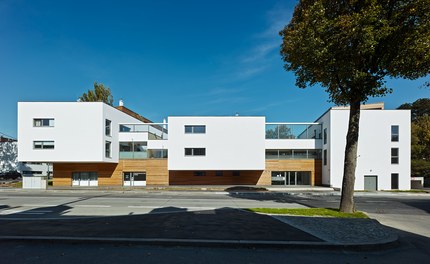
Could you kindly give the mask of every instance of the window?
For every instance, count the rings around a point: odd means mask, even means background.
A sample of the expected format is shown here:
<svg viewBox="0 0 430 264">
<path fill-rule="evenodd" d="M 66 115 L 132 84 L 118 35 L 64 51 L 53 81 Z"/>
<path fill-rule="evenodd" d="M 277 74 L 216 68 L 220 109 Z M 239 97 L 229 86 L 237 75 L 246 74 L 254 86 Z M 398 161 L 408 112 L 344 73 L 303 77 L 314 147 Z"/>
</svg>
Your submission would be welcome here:
<svg viewBox="0 0 430 264">
<path fill-rule="evenodd" d="M 122 159 L 144 159 L 148 158 L 147 149 L 147 142 L 143 141 L 141 142 L 119 142 L 119 158 Z"/>
<path fill-rule="evenodd" d="M 391 189 L 399 189 L 398 184 L 399 186 L 399 174 L 397 173 L 392 173 L 391 176 Z"/>
<path fill-rule="evenodd" d="M 223 176 L 223 171 L 215 171 L 215 176 Z"/>
<path fill-rule="evenodd" d="M 111 136 L 111 121 L 107 119 L 105 121 L 105 135 L 107 136 Z"/>
<path fill-rule="evenodd" d="M 266 158 L 267 160 L 274 159 L 321 159 L 321 154 L 322 150 L 320 149 L 293 149 L 295 150 L 287 149 L 266 149 L 266 154 L 265 152 Z"/>
<path fill-rule="evenodd" d="M 327 144 L 327 128 L 324 128 L 324 133 L 323 131 L 324 135 L 324 139 L 322 140 L 324 140 L 324 144 Z"/>
<path fill-rule="evenodd" d="M 397 148 L 391 148 L 391 164 L 399 164 L 399 149 Z"/>
<path fill-rule="evenodd" d="M 166 149 L 148 149 L 148 158 L 164 159 L 168 157 L 168 150 Z"/>
<path fill-rule="evenodd" d="M 185 133 L 188 134 L 205 134 L 206 130 L 206 126 L 204 125 L 185 125 Z"/>
<path fill-rule="evenodd" d="M 33 148 L 36 149 L 54 149 L 54 141 L 34 141 L 33 144 Z"/>
<path fill-rule="evenodd" d="M 232 174 L 234 176 L 240 176 L 240 171 L 233 171 Z"/>
<path fill-rule="evenodd" d="M 105 144 L 105 157 L 107 158 L 111 158 L 111 143 L 110 141 L 106 141 Z"/>
<path fill-rule="evenodd" d="M 391 128 L 391 141 L 394 142 L 398 142 L 399 140 L 399 126 L 397 125 L 392 125 Z"/>
<path fill-rule="evenodd" d="M 327 150 L 326 148 L 323 152 L 323 164 L 326 165 L 327 165 Z"/>
<path fill-rule="evenodd" d="M 22 171 L 22 175 L 42 175 L 42 171 Z"/>
<path fill-rule="evenodd" d="M 39 118 L 35 119 L 33 119 L 33 126 L 36 127 L 54 127 L 54 119 L 52 118 L 47 118 L 45 119 Z"/>
<path fill-rule="evenodd" d="M 206 154 L 205 148 L 185 148 L 185 156 L 205 156 Z"/>
<path fill-rule="evenodd" d="M 204 171 L 194 171 L 194 176 L 206 176 L 206 172 Z"/>
</svg>

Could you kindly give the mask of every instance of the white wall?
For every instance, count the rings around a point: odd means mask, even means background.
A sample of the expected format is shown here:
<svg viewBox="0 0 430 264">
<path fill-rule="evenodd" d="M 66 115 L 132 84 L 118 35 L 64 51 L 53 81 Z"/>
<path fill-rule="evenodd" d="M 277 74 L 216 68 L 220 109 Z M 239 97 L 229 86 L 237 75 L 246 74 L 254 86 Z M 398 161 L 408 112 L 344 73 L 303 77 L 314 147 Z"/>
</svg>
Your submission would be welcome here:
<svg viewBox="0 0 430 264">
<path fill-rule="evenodd" d="M 169 147 L 168 170 L 265 170 L 265 117 L 235 117 L 168 117 L 169 131 L 169 137 L 168 141 Z M 206 134 L 185 134 L 184 125 L 206 125 Z M 184 148 L 206 148 L 206 156 L 185 156 Z"/>
<path fill-rule="evenodd" d="M 116 109 L 101 102 L 18 102 L 18 161 L 49 162 L 118 162 L 118 139 L 119 123 L 138 123 L 140 121 Z M 54 127 L 33 127 L 33 118 L 55 118 L 55 123 Z M 40 141 L 55 141 L 55 149 L 33 149 L 33 141 Z M 108 140 L 112 142 L 112 158 L 105 158 L 105 141 Z M 112 120 L 112 129 L 111 136 L 105 136 L 105 118 Z"/>
<path fill-rule="evenodd" d="M 331 140 L 330 135 L 331 137 L 330 117 L 331 111 L 327 111 L 318 121 L 322 123 L 322 141 L 321 145 L 322 153 L 322 184 L 330 186 L 331 185 L 330 170 L 331 160 L 330 156 L 331 152 L 330 143 L 331 145 Z M 324 150 L 328 151 L 327 152 L 327 163 L 328 164 L 324 165 Z M 326 129 L 327 133 L 326 145 L 325 143 L 324 145 L 324 129 Z"/>
<path fill-rule="evenodd" d="M 406 110 L 362 110 L 361 113 L 356 174 L 355 190 L 364 190 L 364 175 L 378 175 L 378 190 L 384 190 L 391 189 L 391 173 L 399 173 L 399 189 L 405 190 L 410 189 L 410 111 Z M 330 110 L 329 156 L 330 182 L 331 186 L 340 188 L 342 183 L 344 160 L 344 155 L 349 114 L 349 110 Z M 398 147 L 400 152 L 399 160 L 399 164 L 391 164 L 391 147 Z M 399 125 L 399 142 L 391 142 L 391 125 Z"/>
<path fill-rule="evenodd" d="M 322 144 L 320 139 L 266 139 L 265 142 L 265 148 L 268 149 L 321 149 L 321 144 Z"/>
</svg>

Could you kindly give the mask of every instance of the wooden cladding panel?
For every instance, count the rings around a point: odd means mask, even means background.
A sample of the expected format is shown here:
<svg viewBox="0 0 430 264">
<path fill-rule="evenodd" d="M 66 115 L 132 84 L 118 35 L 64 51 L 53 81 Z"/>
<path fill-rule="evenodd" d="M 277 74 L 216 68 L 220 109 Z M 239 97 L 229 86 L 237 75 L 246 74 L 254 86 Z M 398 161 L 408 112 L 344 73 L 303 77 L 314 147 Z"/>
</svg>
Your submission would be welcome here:
<svg viewBox="0 0 430 264">
<path fill-rule="evenodd" d="M 169 185 L 169 173 L 167 169 L 167 159 L 148 159 L 146 160 L 120 160 L 120 163 L 122 166 L 121 170 L 124 172 L 146 172 L 147 181 L 147 185 Z M 122 178 L 122 171 L 120 174 Z"/>
<path fill-rule="evenodd" d="M 98 172 L 98 186 L 123 186 L 123 172 L 146 172 L 147 176 L 147 185 L 169 185 L 169 180 L 167 166 L 167 159 L 149 159 L 147 160 L 120 160 L 118 164 L 106 163 L 55 163 L 53 168 L 54 172 L 53 186 L 72 186 L 72 172 Z"/>
<path fill-rule="evenodd" d="M 193 171 L 170 171 L 169 174 L 170 181 L 170 185 L 258 185 L 263 171 L 240 171 L 240 176 L 233 176 L 233 171 L 223 171 L 223 176 L 215 176 L 216 171 L 205 171 L 206 175 L 204 176 L 195 176 Z"/>
<path fill-rule="evenodd" d="M 266 168 L 264 176 L 265 182 L 269 179 L 271 183 L 271 171 L 311 171 L 311 186 L 318 185 L 322 185 L 322 165 L 321 160 L 305 159 L 298 159 L 296 160 L 290 159 L 286 160 L 266 160 Z"/>
</svg>

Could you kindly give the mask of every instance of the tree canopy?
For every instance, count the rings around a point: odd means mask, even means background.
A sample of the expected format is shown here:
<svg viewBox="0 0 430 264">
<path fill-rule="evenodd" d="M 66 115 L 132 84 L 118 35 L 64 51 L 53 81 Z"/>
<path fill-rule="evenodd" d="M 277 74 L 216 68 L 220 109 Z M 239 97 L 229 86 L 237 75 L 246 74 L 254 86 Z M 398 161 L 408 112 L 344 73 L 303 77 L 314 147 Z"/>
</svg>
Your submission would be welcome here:
<svg viewBox="0 0 430 264">
<path fill-rule="evenodd" d="M 342 1 L 324 0 L 301 0 L 295 9 L 292 20 L 280 33 L 283 38 L 283 43 L 281 47 L 281 54 L 284 61 L 286 70 L 294 71 L 297 77 L 296 84 L 302 88 L 318 83 L 325 87 L 332 101 L 337 104 L 347 105 L 354 101 L 365 102 L 369 96 L 382 96 L 391 90 L 385 86 L 385 76 L 413 79 L 424 76 L 430 73 L 430 0 L 408 0 L 404 1 L 394 0 L 346 0 Z"/>
<path fill-rule="evenodd" d="M 344 212 L 353 212 L 355 208 L 353 200 L 359 129 L 360 105 L 370 97 L 383 96 L 392 91 L 385 84 L 386 77 L 414 79 L 428 75 L 430 71 L 430 0 L 300 0 L 295 8 L 293 16 L 290 22 L 280 33 L 283 38 L 280 52 L 284 63 L 284 69 L 295 72 L 296 78 L 296 85 L 301 88 L 319 84 L 327 90 L 331 101 L 339 105 L 350 105 L 348 130 L 346 140 L 343 183 L 340 210 Z"/>
<path fill-rule="evenodd" d="M 79 99 L 80 101 L 85 102 L 103 102 L 110 105 L 113 105 L 113 97 L 111 93 L 110 87 L 106 87 L 101 83 L 94 82 L 94 89 L 92 90 L 88 90 L 88 92 L 83 94 Z"/>
<path fill-rule="evenodd" d="M 421 117 L 426 115 L 430 117 L 430 98 L 421 98 L 412 103 L 405 103 L 399 106 L 398 109 L 410 109 L 411 111 L 411 117 L 412 121 L 414 121 Z"/>
</svg>

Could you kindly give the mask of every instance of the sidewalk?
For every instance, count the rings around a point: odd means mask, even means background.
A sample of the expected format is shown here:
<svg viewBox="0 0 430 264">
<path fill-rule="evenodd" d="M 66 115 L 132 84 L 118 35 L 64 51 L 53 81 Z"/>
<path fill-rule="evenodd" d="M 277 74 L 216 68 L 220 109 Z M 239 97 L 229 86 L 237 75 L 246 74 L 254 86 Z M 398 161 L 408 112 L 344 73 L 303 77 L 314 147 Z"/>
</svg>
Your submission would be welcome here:
<svg viewBox="0 0 430 264">
<path fill-rule="evenodd" d="M 175 245 L 210 246 L 250 246 L 324 248 L 375 249 L 395 244 L 398 236 L 375 220 L 367 219 L 344 219 L 312 217 L 274 216 L 253 213 L 248 211 L 226 208 L 193 212 L 187 212 L 167 213 L 173 208 L 159 208 L 149 214 L 108 217 L 68 218 L 53 220 L 24 220 L 18 221 L 0 217 L 0 239 L 13 239 L 78 241 L 143 243 L 152 244 Z"/>
</svg>

